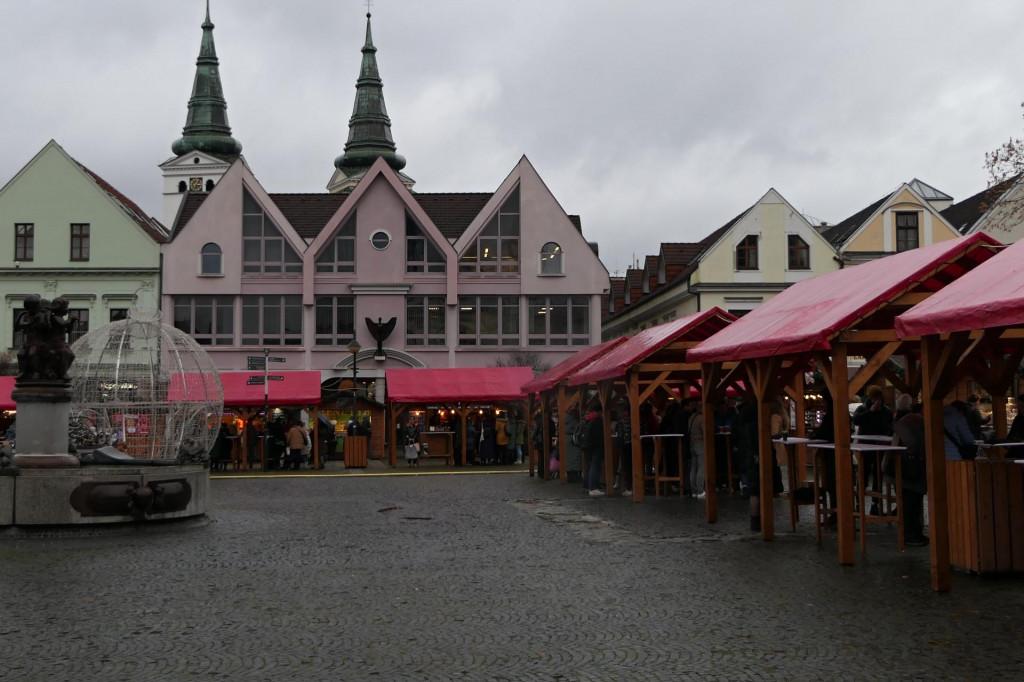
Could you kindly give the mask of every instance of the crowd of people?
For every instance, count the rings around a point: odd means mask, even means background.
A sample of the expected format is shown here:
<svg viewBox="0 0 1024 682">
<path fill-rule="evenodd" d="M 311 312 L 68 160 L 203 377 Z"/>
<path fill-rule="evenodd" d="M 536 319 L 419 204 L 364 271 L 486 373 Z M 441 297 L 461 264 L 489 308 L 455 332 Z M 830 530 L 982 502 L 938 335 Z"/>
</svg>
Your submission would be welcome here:
<svg viewBox="0 0 1024 682">
<path fill-rule="evenodd" d="M 891 407 L 886 404 L 883 389 L 869 385 L 851 415 L 851 427 L 855 435 L 884 437 L 907 449 L 899 453 L 904 510 L 904 540 L 907 545 L 922 546 L 929 544 L 923 525 L 923 509 L 927 486 L 923 406 L 906 393 L 898 396 Z M 566 470 L 570 481 L 580 482 L 589 497 L 605 497 L 607 486 L 602 483 L 606 457 L 617 456 L 612 489 L 627 497 L 633 494 L 632 424 L 628 404 L 607 411 L 595 400 L 581 412 L 573 409 L 566 414 Z M 704 424 L 701 399 L 668 400 L 659 412 L 649 401 L 640 405 L 638 426 L 641 436 L 660 434 L 663 439 L 663 476 L 682 479 L 683 494 L 702 499 L 706 496 Z M 718 487 L 726 487 L 727 457 L 732 457 L 739 471 L 741 494 L 750 499 L 751 530 L 760 530 L 760 502 L 759 426 L 757 404 L 726 398 L 716 406 L 714 449 Z M 976 394 L 963 401 L 955 400 L 943 407 L 944 449 L 947 460 L 974 458 L 982 442 L 993 442 L 990 416 L 981 415 Z M 866 491 L 881 493 L 885 478 L 896 476 L 895 459 L 868 452 L 860 454 L 860 466 L 864 466 Z M 826 390 L 820 424 L 809 431 L 809 437 L 835 443 L 833 400 Z M 772 404 L 770 430 L 773 439 L 791 431 L 789 410 L 781 399 Z M 835 458 L 825 457 L 825 493 L 830 509 L 837 507 Z M 1003 442 L 1024 442 L 1024 393 L 1017 398 L 1018 412 Z M 772 492 L 782 494 L 784 486 L 777 448 L 772 450 Z M 640 438 L 645 474 L 653 473 L 654 439 Z M 557 444 L 553 442 L 550 476 L 558 476 Z M 535 447 L 541 448 L 539 416 L 533 430 Z M 868 514 L 879 516 L 878 497 L 872 496 Z M 605 421 L 609 419 L 611 439 L 605 439 Z M 834 513 L 826 523 L 834 528 L 837 522 Z M 555 423 L 550 424 L 549 433 L 555 433 Z M 681 451 L 683 471 L 678 473 Z"/>
</svg>

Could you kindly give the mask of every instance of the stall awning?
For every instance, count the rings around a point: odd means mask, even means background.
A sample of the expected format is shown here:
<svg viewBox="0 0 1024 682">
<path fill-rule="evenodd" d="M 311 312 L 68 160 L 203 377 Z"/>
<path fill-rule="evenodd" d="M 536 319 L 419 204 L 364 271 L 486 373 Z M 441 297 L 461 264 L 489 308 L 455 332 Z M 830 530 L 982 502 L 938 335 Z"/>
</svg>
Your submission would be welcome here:
<svg viewBox="0 0 1024 682">
<path fill-rule="evenodd" d="M 999 244 L 996 240 L 981 233 L 968 237 L 945 241 L 797 282 L 689 352 L 690 360 L 700 362 L 727 361 L 829 350 L 833 338 L 873 312 L 911 291 L 931 292 L 939 290 L 978 264 L 992 257 L 990 246 Z"/>
<path fill-rule="evenodd" d="M 525 384 L 522 388 L 524 392 L 528 394 L 541 392 L 555 387 L 559 382 L 586 365 L 627 340 L 625 335 L 594 346 L 580 350 L 568 358 L 560 362 L 539 376 Z"/>
<path fill-rule="evenodd" d="M 898 335 L 903 337 L 1010 326 L 1024 326 L 1024 241 L 1018 241 L 948 286 L 896 318 L 895 327 Z"/>
<path fill-rule="evenodd" d="M 294 406 L 319 404 L 321 400 L 320 371 L 280 371 L 271 373 L 277 376 L 284 376 L 283 380 L 269 382 L 269 405 L 274 406 Z M 264 402 L 264 385 L 246 385 L 251 376 L 263 376 L 263 372 L 221 372 L 220 376 L 223 387 L 225 407 L 252 406 L 262 406 Z"/>
<path fill-rule="evenodd" d="M 0 376 L 0 410 L 16 410 L 16 404 L 12 397 L 12 392 L 15 385 L 15 376 Z"/>
<path fill-rule="evenodd" d="M 518 401 L 524 399 L 523 385 L 534 377 L 530 367 L 486 367 L 480 368 L 409 369 L 390 369 L 385 371 L 387 390 L 388 403 L 482 403 Z"/>
<path fill-rule="evenodd" d="M 644 330 L 601 356 L 568 378 L 571 387 L 624 376 L 629 368 L 676 342 L 683 341 L 702 341 L 728 327 L 737 318 L 716 307 L 696 313 Z M 676 360 L 681 363 L 689 361 L 688 352 L 680 351 Z"/>
</svg>

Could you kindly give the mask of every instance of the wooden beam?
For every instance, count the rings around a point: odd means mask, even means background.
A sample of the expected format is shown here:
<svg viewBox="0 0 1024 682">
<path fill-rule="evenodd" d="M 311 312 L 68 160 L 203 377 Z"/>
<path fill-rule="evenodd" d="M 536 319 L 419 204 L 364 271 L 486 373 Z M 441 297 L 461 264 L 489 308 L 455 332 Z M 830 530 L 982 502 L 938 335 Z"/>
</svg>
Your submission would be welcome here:
<svg viewBox="0 0 1024 682">
<path fill-rule="evenodd" d="M 659 374 L 657 378 L 649 384 L 647 386 L 642 392 L 639 397 L 640 402 L 647 400 L 668 376 L 670 376 L 672 370 L 667 370 Z"/>
<path fill-rule="evenodd" d="M 845 331 L 839 334 L 834 341 L 834 343 L 843 343 L 847 344 L 860 343 L 878 343 L 901 342 L 905 339 L 898 338 L 894 329 L 881 329 L 877 330 L 857 330 Z"/>
<path fill-rule="evenodd" d="M 694 363 L 639 363 L 634 366 L 634 370 L 641 373 L 683 372 L 687 371 L 696 373 L 700 371 L 700 364 Z"/>
<path fill-rule="evenodd" d="M 626 379 L 627 391 L 630 408 L 631 437 L 630 448 L 630 455 L 632 459 L 632 479 L 633 500 L 639 502 L 645 498 L 644 461 L 641 438 L 639 387 L 638 378 L 636 372 L 628 371 Z"/>
<path fill-rule="evenodd" d="M 706 520 L 710 523 L 717 523 L 718 513 L 716 477 L 717 479 L 715 445 L 716 441 L 714 420 L 717 399 L 711 390 L 705 390 L 701 392 L 702 412 L 702 426 L 705 463 L 705 510 Z M 715 369 L 710 365 L 705 364 L 702 368 L 702 384 L 707 389 L 714 385 Z"/>
<path fill-rule="evenodd" d="M 873 377 L 900 346 L 902 342 L 897 341 L 884 344 L 858 371 L 849 383 L 849 390 L 851 394 L 855 394 L 859 392 L 869 380 Z"/>
<path fill-rule="evenodd" d="M 926 300 L 932 296 L 933 292 L 909 292 L 903 294 L 891 302 L 889 305 L 903 307 L 911 307 Z"/>
</svg>

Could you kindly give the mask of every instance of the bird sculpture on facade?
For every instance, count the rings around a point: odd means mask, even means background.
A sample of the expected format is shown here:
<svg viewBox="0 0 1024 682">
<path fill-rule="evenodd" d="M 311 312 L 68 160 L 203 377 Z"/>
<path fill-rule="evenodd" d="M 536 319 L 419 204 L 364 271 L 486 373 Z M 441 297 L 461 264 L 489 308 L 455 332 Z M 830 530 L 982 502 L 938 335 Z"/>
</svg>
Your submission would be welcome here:
<svg viewBox="0 0 1024 682">
<path fill-rule="evenodd" d="M 392 317 L 388 322 L 383 322 L 382 318 L 378 316 L 378 321 L 374 322 L 371 318 L 367 317 L 365 320 L 367 327 L 371 335 L 377 343 L 377 347 L 375 353 L 375 357 L 381 358 L 385 356 L 383 348 L 383 342 L 392 334 L 397 322 L 397 317 Z"/>
</svg>

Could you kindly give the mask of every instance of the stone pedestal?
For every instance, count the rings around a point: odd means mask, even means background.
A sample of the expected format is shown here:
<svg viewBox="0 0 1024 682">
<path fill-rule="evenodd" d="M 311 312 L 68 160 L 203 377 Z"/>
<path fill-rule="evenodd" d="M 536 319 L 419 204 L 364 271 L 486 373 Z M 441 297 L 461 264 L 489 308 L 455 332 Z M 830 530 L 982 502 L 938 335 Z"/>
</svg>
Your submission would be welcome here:
<svg viewBox="0 0 1024 682">
<path fill-rule="evenodd" d="M 11 395 L 17 403 L 17 452 L 12 463 L 19 468 L 77 468 L 80 464 L 78 458 L 68 454 L 68 429 L 71 395 L 68 383 L 61 381 L 48 382 L 19 382 Z"/>
</svg>

